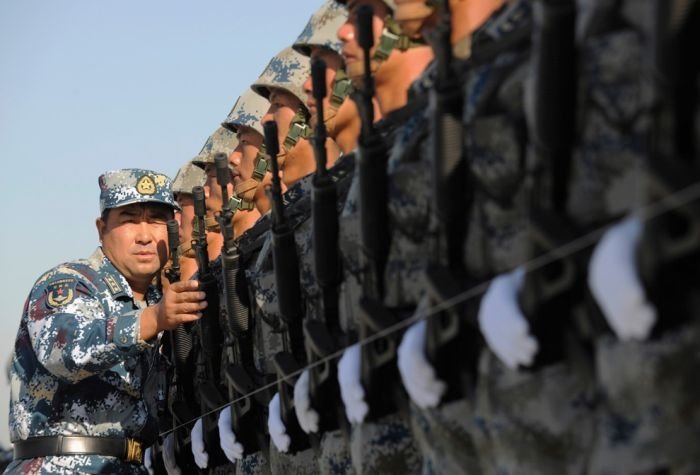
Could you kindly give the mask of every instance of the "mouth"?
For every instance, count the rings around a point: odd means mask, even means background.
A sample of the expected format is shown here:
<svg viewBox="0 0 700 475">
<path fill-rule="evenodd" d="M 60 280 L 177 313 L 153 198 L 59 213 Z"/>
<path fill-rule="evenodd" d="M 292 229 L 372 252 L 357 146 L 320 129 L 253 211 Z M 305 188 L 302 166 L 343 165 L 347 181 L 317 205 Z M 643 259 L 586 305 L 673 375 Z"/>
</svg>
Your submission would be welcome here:
<svg viewBox="0 0 700 475">
<path fill-rule="evenodd" d="M 145 252 L 138 252 L 134 253 L 135 256 L 137 260 L 141 262 L 145 262 L 153 260 L 156 254 L 152 252 L 148 252 L 144 251 Z"/>
</svg>

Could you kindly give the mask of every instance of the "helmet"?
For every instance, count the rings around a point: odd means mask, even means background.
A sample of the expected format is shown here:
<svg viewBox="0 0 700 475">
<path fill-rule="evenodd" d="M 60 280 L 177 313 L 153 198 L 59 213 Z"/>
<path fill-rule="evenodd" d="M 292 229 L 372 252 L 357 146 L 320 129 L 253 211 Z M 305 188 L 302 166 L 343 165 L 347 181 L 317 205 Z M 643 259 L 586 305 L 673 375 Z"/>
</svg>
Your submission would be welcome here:
<svg viewBox="0 0 700 475">
<path fill-rule="evenodd" d="M 391 0 L 381 0 L 393 11 L 395 11 L 396 7 L 396 5 L 395 1 Z M 335 2 L 340 4 L 345 5 L 347 4 L 347 0 L 334 0 L 337 1 Z"/>
<path fill-rule="evenodd" d="M 310 75 L 310 67 L 309 60 L 291 48 L 286 48 L 272 58 L 257 80 L 251 86 L 253 91 L 269 100 L 270 88 L 278 88 L 286 91 L 292 94 L 299 99 L 305 111 L 308 113 L 305 102 L 306 95 L 303 89 L 303 85 Z"/>
<path fill-rule="evenodd" d="M 251 90 L 247 89 L 237 100 L 227 117 L 222 124 L 223 127 L 237 134 L 239 126 L 246 126 L 255 130 L 264 136 L 264 131 L 262 125 L 262 119 L 269 107 L 269 101 L 265 98 Z"/>
<path fill-rule="evenodd" d="M 347 19 L 347 9 L 333 0 L 327 0 L 311 17 L 302 32 L 293 44 L 292 48 L 301 54 L 308 57 L 311 53 L 311 48 L 315 46 L 324 48 L 334 52 L 340 55 L 342 48 L 342 44 L 337 37 L 337 32 L 340 27 Z"/>
<path fill-rule="evenodd" d="M 190 161 L 183 165 L 177 173 L 173 181 L 172 188 L 173 195 L 177 196 L 179 194 L 192 194 L 192 188 L 196 186 L 203 186 L 206 180 L 206 175 L 203 169 Z"/>
<path fill-rule="evenodd" d="M 192 159 L 192 163 L 199 167 L 204 168 L 207 163 L 214 163 L 214 156 L 218 153 L 223 153 L 228 156 L 236 147 L 238 145 L 238 141 L 236 135 L 225 127 L 219 127 L 206 141 L 202 149 L 196 157 Z"/>
</svg>

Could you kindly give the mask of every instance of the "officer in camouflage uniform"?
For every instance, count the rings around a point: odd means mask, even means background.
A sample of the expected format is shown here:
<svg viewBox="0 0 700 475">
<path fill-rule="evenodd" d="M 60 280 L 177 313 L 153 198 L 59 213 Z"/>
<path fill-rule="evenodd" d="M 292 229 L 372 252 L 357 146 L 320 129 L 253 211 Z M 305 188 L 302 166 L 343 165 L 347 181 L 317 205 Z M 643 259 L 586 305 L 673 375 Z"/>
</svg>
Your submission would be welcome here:
<svg viewBox="0 0 700 475">
<path fill-rule="evenodd" d="M 159 333 L 183 322 L 196 320 L 206 305 L 195 281 L 174 284 L 163 295 L 151 284 L 167 260 L 167 220 L 172 218 L 177 205 L 172 196 L 170 179 L 160 173 L 139 169 L 126 169 L 104 173 L 99 179 L 101 216 L 96 222 L 102 245 L 87 259 L 60 264 L 38 279 L 27 300 L 18 332 L 11 372 L 12 388 L 10 415 L 11 438 L 14 444 L 15 459 L 6 470 L 11 473 L 144 473 L 141 448 L 154 442 L 158 432 L 158 415 L 165 398 L 164 372 L 167 364 L 159 352 Z"/>
<path fill-rule="evenodd" d="M 338 30 L 338 36 L 344 45 L 343 50 L 348 72 L 356 88 L 362 87 L 362 51 L 357 42 L 358 33 L 355 23 L 357 9 L 366 3 L 374 9 L 374 46 L 371 51 L 371 67 L 374 73 L 376 103 L 383 119 L 376 125 L 388 147 L 392 149 L 389 170 L 392 176 L 397 157 L 421 140 L 412 141 L 421 133 L 414 125 L 420 109 L 427 104 L 410 101 L 408 91 L 409 87 L 419 76 L 432 59 L 430 48 L 419 37 L 411 38 L 404 36 L 390 15 L 397 5 L 394 1 L 340 1 L 348 6 L 349 20 Z M 421 459 L 410 430 L 410 422 L 404 414 L 393 413 L 371 421 L 365 420 L 352 426 L 351 449 L 353 465 L 356 473 L 420 473 Z M 361 249 L 359 203 L 359 175 L 355 173 L 340 220 L 340 246 L 345 268 L 345 276 L 341 291 L 341 321 L 348 333 L 358 332 L 359 306 L 363 283 L 368 277 L 368 264 Z M 400 318 L 406 316 L 405 309 L 397 308 L 398 301 L 387 293 L 384 303 Z M 390 224 L 393 233 L 393 211 L 390 204 L 377 203 L 378 206 L 389 206 Z M 389 194 L 394 194 L 391 178 Z M 343 371 L 339 368 L 339 378 L 344 378 Z M 387 275 L 386 281 L 396 277 Z"/>
</svg>

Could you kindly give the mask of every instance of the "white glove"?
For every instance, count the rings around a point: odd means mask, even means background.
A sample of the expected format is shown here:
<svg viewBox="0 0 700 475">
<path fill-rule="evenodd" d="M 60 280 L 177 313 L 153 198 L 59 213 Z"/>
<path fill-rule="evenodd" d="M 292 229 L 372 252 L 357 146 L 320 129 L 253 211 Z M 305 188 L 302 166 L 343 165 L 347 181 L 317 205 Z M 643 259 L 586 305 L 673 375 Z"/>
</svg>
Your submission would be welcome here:
<svg viewBox="0 0 700 475">
<path fill-rule="evenodd" d="M 152 452 L 151 447 L 147 447 L 143 455 L 144 465 L 150 475 L 154 475 L 154 473 L 152 461 Z"/>
<path fill-rule="evenodd" d="M 426 336 L 427 324 L 426 319 L 421 319 L 414 324 L 405 332 L 398 350 L 398 366 L 404 386 L 413 402 L 422 409 L 436 407 L 447 388 L 445 383 L 437 378 L 435 370 L 426 357 L 424 349 Z M 422 311 L 420 305 L 417 311 Z"/>
<path fill-rule="evenodd" d="M 164 440 L 163 445 L 162 455 L 163 455 L 164 466 L 168 475 L 181 475 L 181 471 L 177 465 L 175 453 L 176 453 L 176 445 L 177 445 L 175 433 L 171 431 Z"/>
<path fill-rule="evenodd" d="M 369 409 L 368 404 L 364 401 L 365 393 L 361 381 L 361 349 L 358 343 L 347 348 L 344 352 L 338 363 L 338 378 L 341 395 L 345 408 L 348 420 L 352 423 L 362 423 L 367 414 Z"/>
<path fill-rule="evenodd" d="M 638 217 L 631 216 L 609 229 L 604 235 L 594 250 L 589 265 L 588 284 L 607 321 L 620 340 L 643 340 L 647 338 L 656 320 L 656 310 L 647 299 L 639 277 L 635 257 L 635 253 L 642 231 L 642 224 Z"/>
<path fill-rule="evenodd" d="M 529 333 L 529 325 L 518 304 L 518 293 L 523 284 L 525 273 L 524 268 L 518 268 L 511 272 L 500 275 L 492 281 L 486 293 L 482 299 L 478 314 L 478 318 L 480 329 L 488 345 L 495 355 L 507 366 L 514 369 L 519 365 L 527 366 L 531 363 L 538 350 L 538 343 Z"/>
<path fill-rule="evenodd" d="M 309 369 L 302 372 L 294 387 L 294 406 L 296 415 L 300 426 L 303 431 L 308 434 L 318 432 L 319 428 L 319 413 L 311 407 L 311 403 L 309 391 Z"/>
<path fill-rule="evenodd" d="M 191 432 L 191 448 L 196 465 L 201 469 L 207 468 L 208 462 L 208 454 L 206 451 L 203 436 L 203 422 L 201 418 L 196 421 L 196 422 Z"/>
<path fill-rule="evenodd" d="M 236 436 L 232 429 L 231 425 L 232 419 L 231 406 L 229 405 L 219 413 L 218 426 L 220 441 L 220 445 L 224 453 L 231 463 L 235 463 L 238 460 L 242 459 L 244 450 L 242 444 L 236 441 Z"/>
<path fill-rule="evenodd" d="M 276 393 L 271 400 L 269 404 L 268 427 L 271 439 L 278 450 L 283 453 L 287 452 L 291 443 L 291 439 L 287 434 L 281 415 L 280 400 L 279 393 Z"/>
</svg>

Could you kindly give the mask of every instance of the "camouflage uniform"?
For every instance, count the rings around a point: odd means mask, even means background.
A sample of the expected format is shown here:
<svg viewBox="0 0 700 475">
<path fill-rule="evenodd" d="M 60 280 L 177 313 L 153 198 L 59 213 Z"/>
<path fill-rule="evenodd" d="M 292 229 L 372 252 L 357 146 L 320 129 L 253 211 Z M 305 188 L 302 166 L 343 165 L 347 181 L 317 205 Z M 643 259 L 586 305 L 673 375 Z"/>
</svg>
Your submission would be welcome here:
<svg viewBox="0 0 700 475">
<path fill-rule="evenodd" d="M 301 104 L 290 124 L 288 133 L 280 147 L 280 153 L 278 157 L 280 170 L 284 170 L 284 163 L 300 139 L 309 137 L 311 131 L 308 122 L 308 110 L 305 104 L 304 82 L 310 75 L 309 61 L 291 48 L 285 48 L 273 58 L 259 77 L 251 86 L 252 90 L 268 99 L 273 89 L 281 90 L 291 94 L 299 100 Z M 256 321 L 261 322 L 260 329 L 255 347 L 261 363 L 267 370 L 272 370 L 271 359 L 278 352 L 286 350 L 282 331 L 286 332 L 282 325 L 277 298 L 275 274 L 273 269 L 271 249 L 271 235 L 269 235 L 259 255 L 255 266 L 249 270 L 248 277 L 256 305 Z M 270 445 L 270 460 L 273 473 L 314 473 L 318 471 L 318 459 L 311 448 L 292 454 L 280 453 L 274 444 Z M 289 188 L 284 197 L 285 209 L 292 207 L 296 201 L 310 195 L 311 176 L 307 176 Z"/>
<path fill-rule="evenodd" d="M 575 153 L 574 170 L 578 173 L 572 184 L 570 210 L 582 226 L 597 227 L 633 209 L 641 183 L 640 165 L 646 158 L 652 103 L 652 81 L 648 74 L 648 40 L 646 36 L 655 18 L 650 1 L 624 1 L 617 5 L 599 9 L 597 18 L 579 29 L 586 33 L 582 40 L 582 83 L 586 86 L 581 92 L 579 107 L 585 115 L 582 119 L 581 142 Z M 700 388 L 697 376 L 700 366 L 696 351 L 700 335 L 697 322 L 691 321 L 683 326 L 667 331 L 644 342 L 622 342 L 609 335 L 598 336 L 595 347 L 595 368 L 602 402 L 596 422 L 596 438 L 589 466 L 589 474 L 678 473 L 699 473 L 697 454 L 700 414 L 696 396 Z M 661 312 L 656 318 L 663 320 Z"/>
<path fill-rule="evenodd" d="M 162 296 L 157 288 L 151 287 L 142 302 L 136 300 L 126 279 L 99 248 L 89 258 L 62 264 L 43 274 L 33 286 L 25 305 L 16 341 L 11 373 L 10 431 L 13 442 L 17 443 L 35 437 L 65 435 L 130 438 L 140 440 L 144 448 L 155 441 L 158 431 L 158 414 L 163 408 L 165 397 L 165 373 L 168 363 L 159 351 L 160 338 L 149 342 L 140 339 L 140 315 L 146 306 L 156 303 Z M 105 173 L 100 178 L 100 211 L 133 203 L 146 202 L 164 203 L 176 208 L 171 192 L 171 182 L 166 176 L 145 170 L 131 169 Z M 14 473 L 147 473 L 139 462 L 98 455 L 63 455 L 13 461 L 6 471 Z"/>
<path fill-rule="evenodd" d="M 322 48 L 340 56 L 342 44 L 337 37 L 337 32 L 347 17 L 347 9 L 333 0 L 327 0 L 312 16 L 293 45 L 293 49 L 305 56 L 310 57 L 313 47 Z M 307 306 L 306 311 L 306 318 L 317 318 L 322 320 L 323 295 L 316 280 L 312 234 L 312 220 L 308 220 L 311 212 L 309 195 L 303 207 L 304 220 L 295 231 L 295 238 L 297 243 L 301 278 L 301 286 Z M 352 470 L 352 466 L 347 439 L 339 429 L 333 431 L 328 431 L 321 434 L 319 460 L 321 474 L 345 474 Z M 329 91 L 330 99 L 330 107 L 323 111 L 328 135 L 332 137 L 335 132 L 335 116 L 337 110 L 346 98 L 350 88 L 348 79 L 340 69 L 336 73 L 333 83 L 333 90 Z M 329 172 L 334 178 L 339 180 L 337 202 L 340 213 L 354 168 L 354 155 L 347 155 L 340 158 Z M 296 212 L 290 208 L 289 213 Z"/>
<path fill-rule="evenodd" d="M 269 106 L 269 102 L 251 90 L 247 90 L 238 99 L 222 125 L 235 134 L 241 126 L 249 127 L 263 135 L 261 120 Z M 248 230 L 239 238 L 238 243 L 240 254 L 240 267 L 239 278 L 245 278 L 245 269 L 252 267 L 270 226 L 269 216 L 263 216 L 252 228 Z M 242 460 L 236 463 L 236 473 L 248 475 L 265 474 L 270 473 L 269 453 L 265 450 L 245 455 Z M 264 372 L 259 364 L 250 369 L 259 382 L 274 380 L 274 375 Z M 217 259 L 213 264 L 217 270 L 215 273 L 220 292 L 220 302 L 224 301 L 224 291 L 221 277 L 221 260 Z M 249 317 L 252 332 L 255 336 L 263 323 Z M 252 315 L 249 293 L 239 296 L 240 301 L 248 308 Z M 255 182 L 251 186 L 256 186 L 263 176 L 260 176 Z M 246 196 L 240 193 L 239 198 L 246 200 Z M 247 186 L 244 186 L 244 191 L 251 189 Z M 236 186 L 236 192 L 240 191 L 240 187 Z M 254 360 L 257 361 L 257 357 L 253 355 Z M 222 361 L 223 366 L 227 361 Z M 266 405 L 263 411 L 267 411 Z"/>
</svg>

